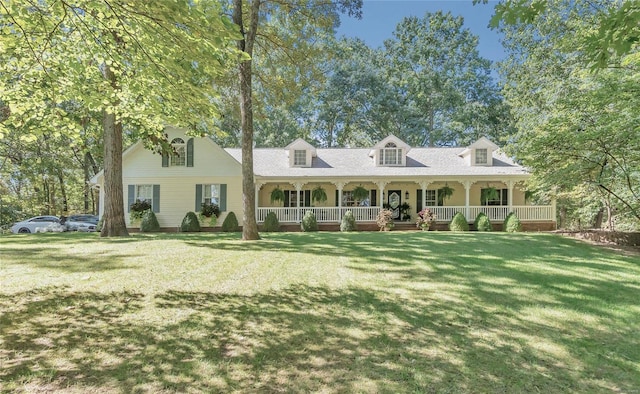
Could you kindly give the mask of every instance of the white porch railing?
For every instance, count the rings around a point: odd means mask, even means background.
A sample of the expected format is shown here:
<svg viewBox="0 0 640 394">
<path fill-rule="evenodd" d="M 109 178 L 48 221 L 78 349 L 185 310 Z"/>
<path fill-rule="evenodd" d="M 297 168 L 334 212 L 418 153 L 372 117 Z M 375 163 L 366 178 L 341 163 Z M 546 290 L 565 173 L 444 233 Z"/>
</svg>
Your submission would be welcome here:
<svg viewBox="0 0 640 394">
<path fill-rule="evenodd" d="M 381 207 L 303 207 L 299 208 L 291 207 L 259 207 L 256 212 L 257 222 L 262 223 L 269 212 L 274 212 L 280 223 L 300 223 L 306 211 L 313 211 L 319 223 L 338 223 L 349 209 L 354 215 L 357 222 L 374 222 Z M 493 221 L 503 221 L 509 212 L 514 211 L 521 221 L 551 221 L 555 220 L 552 206 L 514 206 L 510 208 L 506 206 L 443 206 L 438 207 L 428 207 L 435 213 L 437 222 L 449 222 L 458 211 L 464 213 L 468 221 L 472 222 L 479 213 L 483 212 Z"/>
</svg>

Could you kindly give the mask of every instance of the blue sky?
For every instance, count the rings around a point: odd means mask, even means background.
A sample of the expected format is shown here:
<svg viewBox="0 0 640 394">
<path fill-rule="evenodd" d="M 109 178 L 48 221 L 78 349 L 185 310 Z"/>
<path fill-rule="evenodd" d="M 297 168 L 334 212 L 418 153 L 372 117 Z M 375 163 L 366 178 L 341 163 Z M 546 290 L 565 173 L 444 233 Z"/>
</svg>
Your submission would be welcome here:
<svg viewBox="0 0 640 394">
<path fill-rule="evenodd" d="M 500 35 L 487 27 L 493 13 L 493 9 L 497 1 L 491 1 L 487 4 L 473 5 L 472 0 L 451 0 L 447 1 L 439 0 L 364 0 L 362 20 L 342 16 L 341 25 L 337 32 L 338 36 L 358 37 L 364 40 L 370 47 L 380 47 L 385 39 L 391 38 L 397 24 L 406 16 L 414 16 L 423 17 L 426 12 L 449 11 L 454 15 L 463 17 L 465 25 L 472 33 L 479 37 L 479 51 L 482 56 L 493 61 L 504 60 L 505 54 L 499 41 Z"/>
</svg>

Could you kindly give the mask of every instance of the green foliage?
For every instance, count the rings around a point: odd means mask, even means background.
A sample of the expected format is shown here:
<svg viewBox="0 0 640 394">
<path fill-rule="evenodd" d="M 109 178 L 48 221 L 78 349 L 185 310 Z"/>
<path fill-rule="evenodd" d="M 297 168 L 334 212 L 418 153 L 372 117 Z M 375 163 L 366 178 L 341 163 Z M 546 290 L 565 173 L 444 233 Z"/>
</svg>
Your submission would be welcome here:
<svg viewBox="0 0 640 394">
<path fill-rule="evenodd" d="M 322 186 L 318 185 L 317 187 L 312 190 L 311 197 L 312 201 L 323 203 L 327 201 L 327 195 L 325 190 Z"/>
<path fill-rule="evenodd" d="M 503 223 L 503 231 L 508 232 L 521 232 L 522 230 L 522 225 L 519 219 L 515 213 L 512 212 L 508 214 Z"/>
<path fill-rule="evenodd" d="M 379 211 L 376 219 L 376 223 L 381 231 L 386 230 L 391 230 L 394 226 L 393 211 L 389 209 L 383 209 Z"/>
<path fill-rule="evenodd" d="M 266 216 L 263 225 L 262 230 L 266 232 L 276 232 L 280 231 L 280 224 L 276 214 L 273 212 L 269 212 Z"/>
<path fill-rule="evenodd" d="M 463 231 L 469 231 L 469 225 L 465 217 L 461 212 L 457 212 L 454 216 L 449 224 L 449 230 L 458 232 Z"/>
<path fill-rule="evenodd" d="M 283 190 L 278 187 L 280 186 L 278 186 L 271 191 L 270 198 L 271 203 L 278 202 L 284 202 L 285 200 L 285 195 Z"/>
<path fill-rule="evenodd" d="M 499 25 L 505 36 L 504 44 L 509 57 L 500 69 L 505 82 L 503 91 L 512 108 L 518 130 L 507 150 L 533 172 L 537 188 L 545 199 L 558 198 L 558 212 L 571 213 L 577 223 L 592 223 L 594 212 L 604 211 L 634 220 L 640 227 L 640 172 L 640 134 L 638 130 L 637 110 L 640 106 L 640 96 L 637 91 L 640 63 L 637 40 L 627 42 L 631 47 L 621 48 L 618 40 L 638 34 L 638 2 L 615 2 L 607 0 L 564 2 L 538 2 L 540 9 L 526 11 L 523 18 L 516 18 L 523 6 L 527 8 L 527 2 L 520 0 L 514 3 L 504 3 L 496 10 L 504 22 Z M 607 48 L 607 68 L 593 72 L 593 61 L 600 62 L 602 56 L 592 51 L 590 45 L 594 39 Z M 630 12 L 624 15 L 619 13 L 624 10 Z M 612 225 L 613 220 L 604 220 Z"/>
<path fill-rule="evenodd" d="M 306 211 L 302 220 L 301 227 L 304 232 L 313 232 L 318 231 L 318 226 L 316 217 L 313 211 Z"/>
<path fill-rule="evenodd" d="M 340 226 L 340 231 L 345 232 L 353 231 L 357 231 L 357 226 L 355 217 L 352 212 L 353 211 L 349 210 L 348 211 L 347 210 L 342 218 Z"/>
<path fill-rule="evenodd" d="M 209 218 L 213 216 L 218 217 L 220 216 L 220 209 L 218 205 L 209 203 L 204 203 L 206 204 L 202 204 L 202 207 L 200 212 L 204 217 Z"/>
<path fill-rule="evenodd" d="M 151 210 L 152 206 L 148 201 L 144 200 L 136 200 L 130 207 L 130 220 L 132 221 L 141 220 L 146 212 Z"/>
<path fill-rule="evenodd" d="M 159 223 L 155 214 L 152 210 L 148 210 L 144 212 L 140 225 L 140 232 L 156 232 L 160 231 L 160 227 Z"/>
<path fill-rule="evenodd" d="M 238 219 L 233 211 L 229 211 L 224 220 L 222 226 L 222 230 L 225 232 L 236 232 L 240 230 L 239 225 Z"/>
<path fill-rule="evenodd" d="M 476 217 L 474 221 L 474 228 L 478 231 L 488 232 L 493 230 L 492 225 L 488 217 L 485 213 L 481 212 L 476 216 Z"/>
<path fill-rule="evenodd" d="M 188 212 L 183 219 L 180 228 L 180 232 L 198 232 L 201 230 L 199 221 L 197 215 L 193 212 Z"/>
<path fill-rule="evenodd" d="M 359 202 L 365 200 L 370 197 L 369 196 L 369 190 L 368 190 L 362 186 L 359 186 L 355 187 L 352 193 L 354 199 Z"/>
</svg>

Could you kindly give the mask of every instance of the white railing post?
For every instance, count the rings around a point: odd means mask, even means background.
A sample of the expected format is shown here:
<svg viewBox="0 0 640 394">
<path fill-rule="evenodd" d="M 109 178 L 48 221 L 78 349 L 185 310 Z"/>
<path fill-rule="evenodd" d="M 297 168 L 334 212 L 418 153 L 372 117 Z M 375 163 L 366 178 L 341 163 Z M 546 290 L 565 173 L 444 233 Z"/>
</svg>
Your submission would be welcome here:
<svg viewBox="0 0 640 394">
<path fill-rule="evenodd" d="M 378 187 L 379 195 L 379 205 L 380 209 L 382 209 L 384 202 L 384 190 L 386 186 L 389 182 L 385 181 L 379 181 L 375 183 Z"/>
<path fill-rule="evenodd" d="M 337 181 L 339 182 L 332 182 L 336 187 L 338 191 L 338 216 L 337 221 L 340 222 L 342 218 L 342 209 L 343 189 L 347 182 L 343 182 Z"/>
</svg>

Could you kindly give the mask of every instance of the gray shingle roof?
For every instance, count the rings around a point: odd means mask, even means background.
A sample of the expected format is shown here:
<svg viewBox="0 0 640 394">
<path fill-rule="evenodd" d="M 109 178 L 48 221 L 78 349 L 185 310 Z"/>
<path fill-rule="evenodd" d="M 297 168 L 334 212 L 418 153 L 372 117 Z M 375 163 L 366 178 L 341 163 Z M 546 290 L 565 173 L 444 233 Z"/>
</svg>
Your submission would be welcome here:
<svg viewBox="0 0 640 394">
<path fill-rule="evenodd" d="M 312 166 L 307 168 L 289 167 L 288 151 L 282 148 L 254 148 L 254 167 L 255 175 L 259 177 L 279 178 L 300 177 L 387 177 L 440 176 L 459 176 L 524 175 L 528 174 L 526 169 L 517 164 L 499 151 L 494 152 L 493 166 L 469 166 L 463 158 L 457 155 L 465 149 L 459 148 L 412 148 L 407 154 L 406 167 L 376 167 L 373 158 L 369 156 L 371 148 L 339 148 L 317 149 L 317 157 L 313 157 Z M 241 149 L 224 149 L 241 163 Z"/>
</svg>

